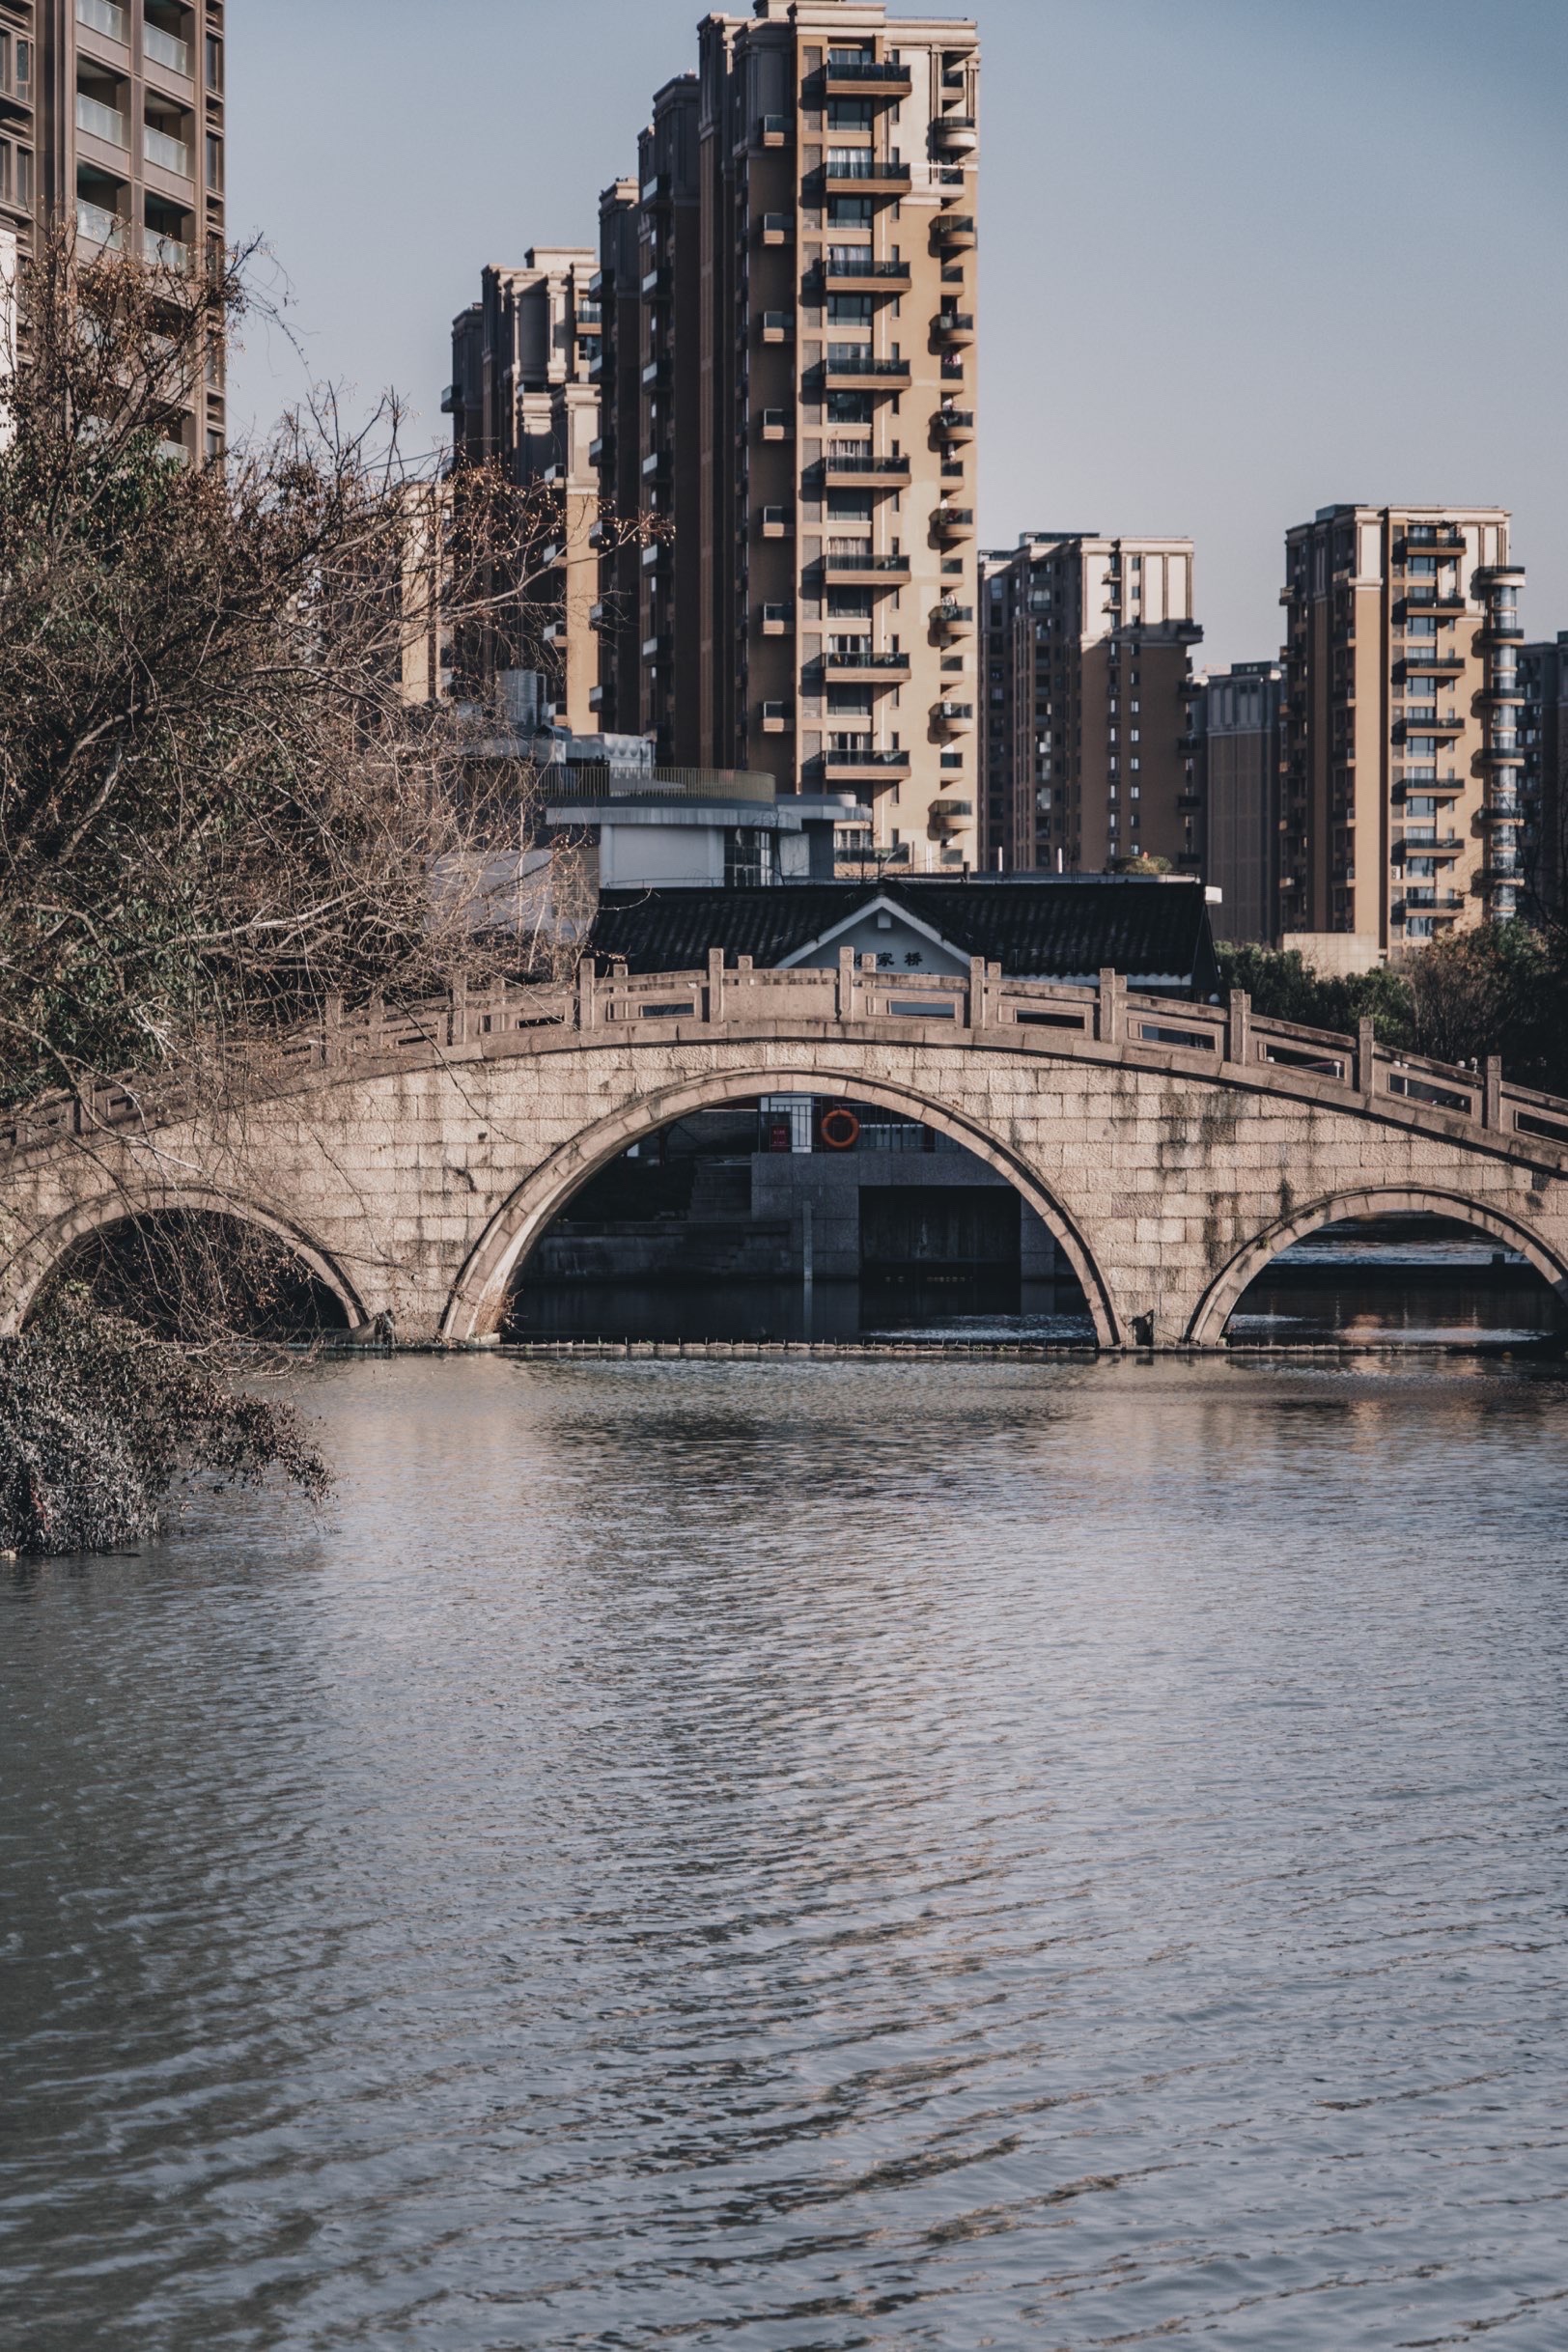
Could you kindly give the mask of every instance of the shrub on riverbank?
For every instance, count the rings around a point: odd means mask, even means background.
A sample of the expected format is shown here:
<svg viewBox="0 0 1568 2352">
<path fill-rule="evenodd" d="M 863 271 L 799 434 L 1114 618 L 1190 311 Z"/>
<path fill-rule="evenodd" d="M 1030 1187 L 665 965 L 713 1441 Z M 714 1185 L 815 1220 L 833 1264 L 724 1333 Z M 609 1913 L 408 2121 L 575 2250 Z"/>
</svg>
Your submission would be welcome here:
<svg viewBox="0 0 1568 2352">
<path fill-rule="evenodd" d="M 39 1325 L 0 1344 L 0 1552 L 49 1554 L 123 1550 L 154 1533 L 175 1492 L 198 1480 L 253 1487 L 272 1472 L 318 1498 L 329 1484 L 326 1467 L 293 1409 L 275 1400 L 233 1389 L 211 1365 L 114 1315 L 98 1312 L 85 1290 L 62 1290 Z"/>
</svg>

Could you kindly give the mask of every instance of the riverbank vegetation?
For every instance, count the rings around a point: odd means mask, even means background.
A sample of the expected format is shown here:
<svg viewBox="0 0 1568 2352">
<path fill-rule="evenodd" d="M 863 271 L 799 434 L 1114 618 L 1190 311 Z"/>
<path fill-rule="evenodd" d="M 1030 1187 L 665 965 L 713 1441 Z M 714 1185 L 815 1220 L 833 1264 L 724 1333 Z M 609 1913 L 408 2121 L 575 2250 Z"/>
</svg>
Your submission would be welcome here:
<svg viewBox="0 0 1568 2352">
<path fill-rule="evenodd" d="M 1218 956 L 1226 986 L 1248 991 L 1258 1013 L 1336 1033 L 1354 1031 L 1361 1019 L 1372 1019 L 1379 1041 L 1394 1049 L 1455 1063 L 1478 1062 L 1498 1053 L 1512 1079 L 1552 1092 L 1568 1095 L 1568 937 L 1547 920 L 1536 926 L 1514 921 L 1441 938 L 1405 966 L 1379 966 L 1360 975 L 1322 975 L 1311 969 L 1299 951 L 1277 951 L 1251 945 L 1219 947 Z"/>
<path fill-rule="evenodd" d="M 246 1096 L 269 1040 L 341 999 L 409 1001 L 550 954 L 485 916 L 497 872 L 532 839 L 536 778 L 496 725 L 495 676 L 470 655 L 499 638 L 524 663 L 544 623 L 530 590 L 542 544 L 560 535 L 561 491 L 518 489 L 477 467 L 457 497 L 435 467 L 407 462 L 395 402 L 354 427 L 322 392 L 254 446 L 204 454 L 188 446 L 199 385 L 221 380 L 226 355 L 253 314 L 245 253 L 215 257 L 194 277 L 112 252 L 84 254 L 65 232 L 42 238 L 20 278 L 21 338 L 0 372 L 0 1106 L 74 1096 L 80 1148 L 102 1167 L 95 1091 L 126 1075 L 173 1084 L 242 1161 Z M 145 1533 L 182 1478 L 281 1473 L 312 1489 L 322 1470 L 288 1408 L 242 1381 L 246 1346 L 277 1325 L 288 1282 L 197 1220 L 165 1219 L 148 1246 L 103 1246 L 4 1348 L 0 1368 L 0 1549 L 104 1549 Z M 0 1204 L 0 1256 L 16 1244 Z"/>
<path fill-rule="evenodd" d="M 23 1335 L 0 1341 L 0 1554 L 50 1554 L 126 1550 L 159 1530 L 175 1496 L 197 1485 L 251 1487 L 273 1475 L 319 1498 L 329 1484 L 327 1468 L 293 1408 L 276 1397 L 236 1386 L 228 1368 L 208 1363 L 199 1353 L 163 1342 L 119 1314 L 104 1312 L 82 1287 L 68 1284 Z"/>
</svg>

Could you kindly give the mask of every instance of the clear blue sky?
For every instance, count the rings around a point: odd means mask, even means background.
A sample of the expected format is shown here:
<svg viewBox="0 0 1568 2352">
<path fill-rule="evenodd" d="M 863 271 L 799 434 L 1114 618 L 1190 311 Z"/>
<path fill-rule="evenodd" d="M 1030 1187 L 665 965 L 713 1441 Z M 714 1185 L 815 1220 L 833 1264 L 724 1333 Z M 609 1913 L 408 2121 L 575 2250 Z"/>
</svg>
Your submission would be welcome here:
<svg viewBox="0 0 1568 2352">
<path fill-rule="evenodd" d="M 983 30 L 982 529 L 987 544 L 1009 544 L 1026 527 L 1191 534 L 1207 660 L 1268 657 L 1276 650 L 1283 529 L 1335 499 L 1497 502 L 1513 508 L 1532 634 L 1568 629 L 1568 0 L 967 0 Z M 368 396 L 396 385 L 418 409 L 417 434 L 439 439 L 451 315 L 474 294 L 484 263 L 517 261 L 530 243 L 595 243 L 598 190 L 635 162 L 635 135 L 658 83 L 695 62 L 694 0 L 238 0 L 230 12 L 231 226 L 264 232 L 293 291 L 292 322 L 315 373 Z M 299 391 L 303 376 L 283 340 L 258 331 L 235 368 L 236 415 L 266 421 Z"/>
</svg>

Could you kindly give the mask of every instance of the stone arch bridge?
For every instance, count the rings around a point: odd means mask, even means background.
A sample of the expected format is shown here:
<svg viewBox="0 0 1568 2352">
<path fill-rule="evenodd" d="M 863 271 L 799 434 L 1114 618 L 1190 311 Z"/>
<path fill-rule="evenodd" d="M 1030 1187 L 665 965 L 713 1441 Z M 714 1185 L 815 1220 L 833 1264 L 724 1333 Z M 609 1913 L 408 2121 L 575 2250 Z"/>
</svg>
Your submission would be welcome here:
<svg viewBox="0 0 1568 2352">
<path fill-rule="evenodd" d="M 1254 1018 L 1244 994 L 1214 1007 L 1134 994 L 1110 971 L 1093 989 L 1007 980 L 978 960 L 966 976 L 895 978 L 844 951 L 836 969 L 726 969 L 716 950 L 703 971 L 632 978 L 583 968 L 573 990 L 499 985 L 395 1013 L 377 1002 L 246 1064 L 242 1096 L 216 1112 L 175 1088 L 142 1095 L 130 1081 L 36 1106 L 0 1129 L 0 1330 L 20 1329 L 48 1275 L 84 1238 L 124 1218 L 178 1209 L 224 1212 L 279 1234 L 337 1295 L 354 1328 L 390 1312 L 401 1339 L 473 1344 L 495 1333 L 520 1265 L 557 1211 L 607 1161 L 682 1114 L 767 1092 L 845 1095 L 917 1116 L 999 1169 L 1039 1213 L 1080 1279 L 1102 1346 L 1215 1347 L 1244 1288 L 1279 1249 L 1334 1218 L 1417 1210 L 1452 1217 L 1526 1256 L 1568 1305 L 1568 1105 L 1505 1083 L 1495 1062 L 1479 1073 L 1396 1056 L 1373 1044 Z"/>
</svg>

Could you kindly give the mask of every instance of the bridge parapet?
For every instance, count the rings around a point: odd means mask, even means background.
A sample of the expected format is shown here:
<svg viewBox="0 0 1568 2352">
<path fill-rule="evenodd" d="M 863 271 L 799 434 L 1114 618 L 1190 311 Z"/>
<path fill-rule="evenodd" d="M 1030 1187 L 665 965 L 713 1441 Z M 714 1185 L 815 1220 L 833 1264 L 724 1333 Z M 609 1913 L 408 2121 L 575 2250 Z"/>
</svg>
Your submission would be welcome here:
<svg viewBox="0 0 1568 2352">
<path fill-rule="evenodd" d="M 258 1101 L 316 1073 L 376 1073 L 538 1050 L 593 1032 L 620 1042 L 822 1024 L 938 1044 L 944 1038 L 1060 1058 L 1112 1061 L 1328 1102 L 1453 1135 L 1473 1132 L 1515 1155 L 1568 1169 L 1568 1102 L 1507 1082 L 1496 1058 L 1477 1071 L 1394 1051 L 1374 1043 L 1370 1022 L 1353 1038 L 1257 1016 L 1243 992 L 1217 1005 L 1128 990 L 1122 976 L 1106 969 L 1090 986 L 1006 978 L 998 965 L 975 959 L 966 974 L 891 972 L 845 948 L 835 967 L 758 968 L 744 956 L 729 966 L 715 948 L 704 967 L 685 972 L 630 975 L 619 965 L 602 973 L 585 960 L 574 988 L 501 981 L 399 1006 L 376 997 L 351 1010 L 329 998 L 322 1022 L 258 1046 L 247 1055 L 245 1094 Z M 135 1134 L 199 1108 L 196 1090 L 175 1077 L 122 1078 L 77 1094 L 45 1097 L 0 1121 L 0 1156 L 38 1149 L 76 1136 Z"/>
</svg>

